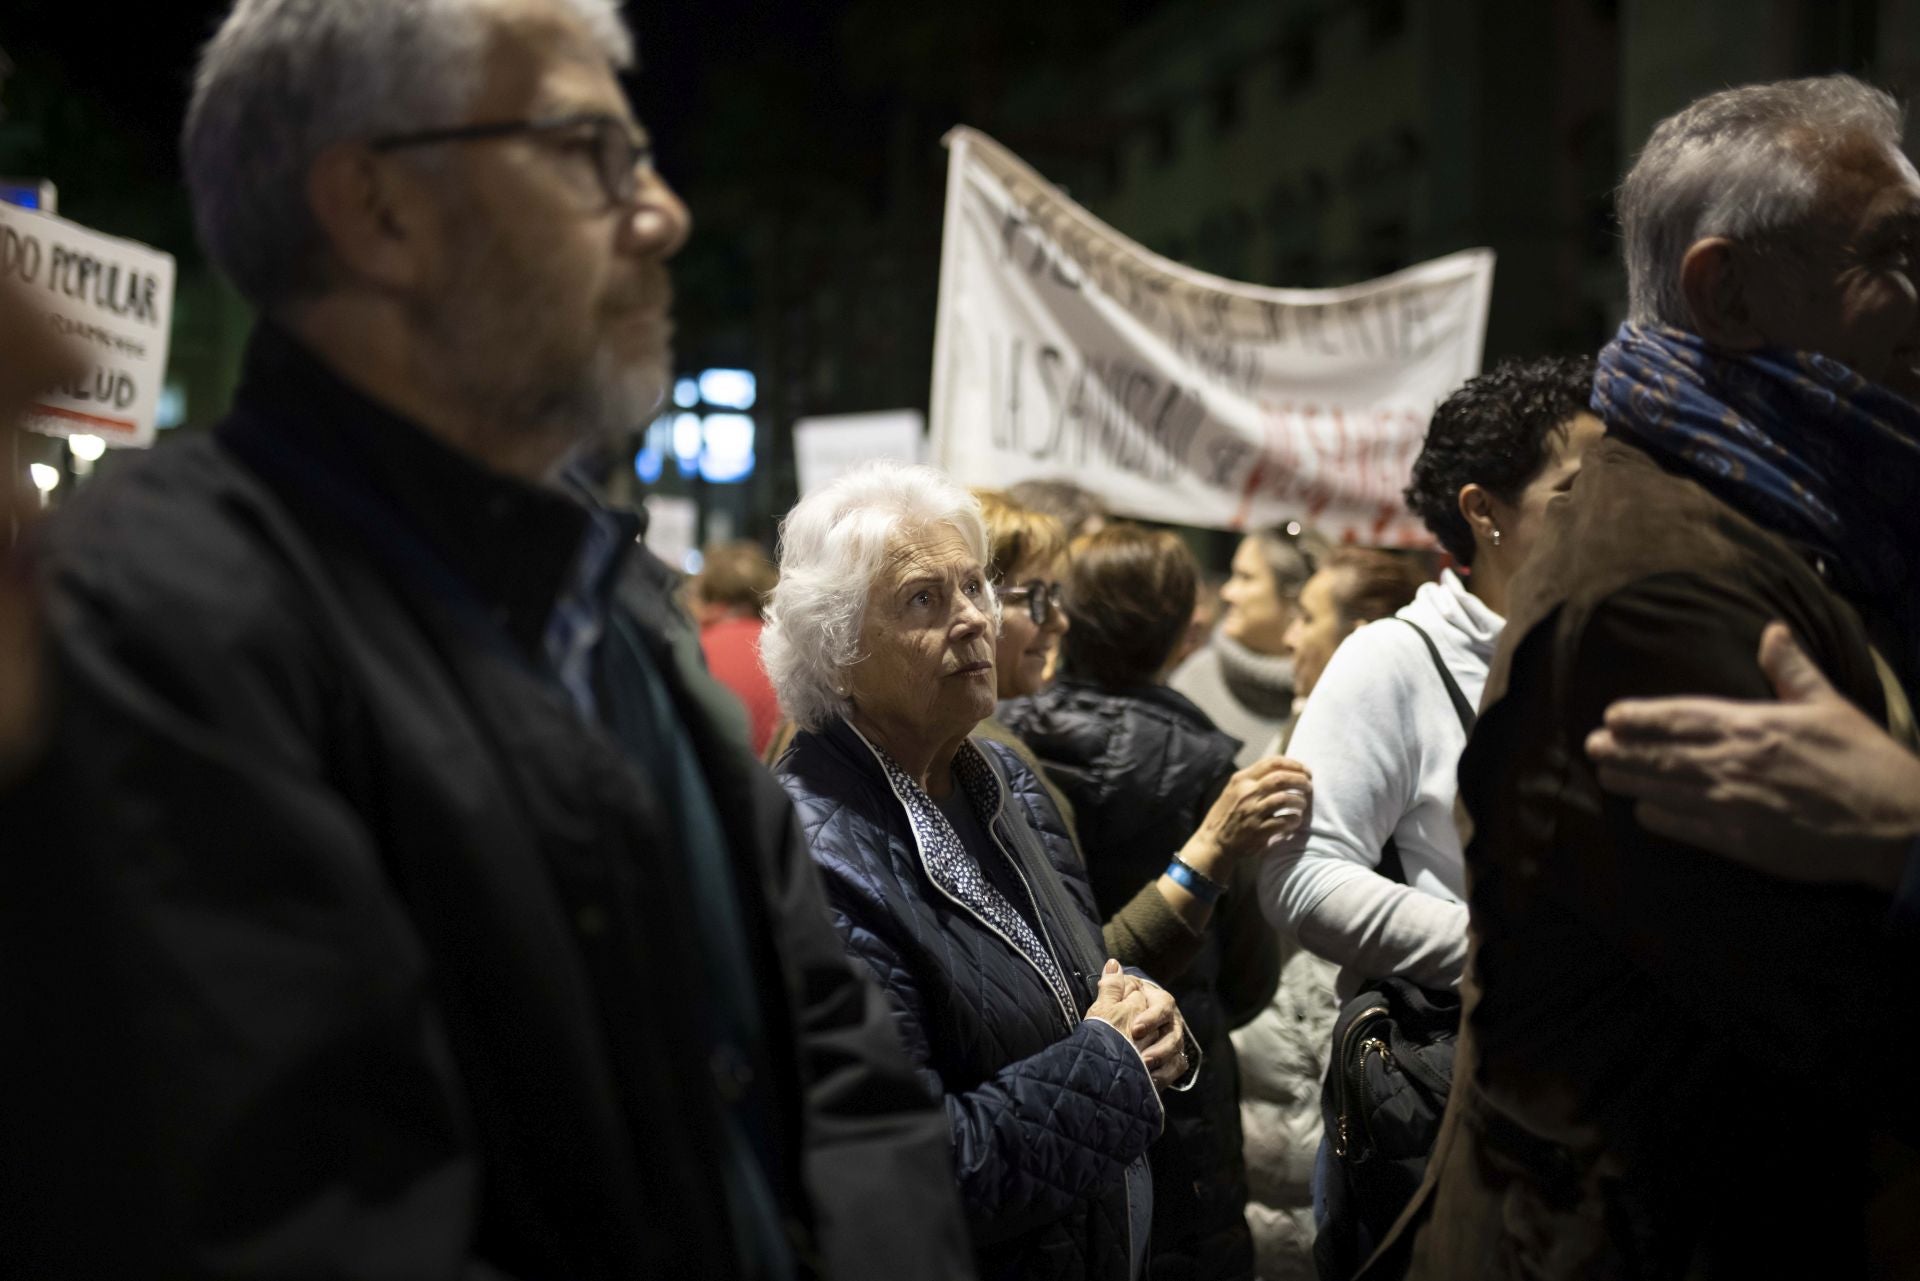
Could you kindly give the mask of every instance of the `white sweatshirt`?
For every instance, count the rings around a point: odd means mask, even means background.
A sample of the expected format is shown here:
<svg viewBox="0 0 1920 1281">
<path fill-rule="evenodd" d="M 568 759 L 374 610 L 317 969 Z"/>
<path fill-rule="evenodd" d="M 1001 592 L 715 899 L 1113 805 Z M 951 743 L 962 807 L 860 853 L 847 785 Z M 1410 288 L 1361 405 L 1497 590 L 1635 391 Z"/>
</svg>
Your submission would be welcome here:
<svg viewBox="0 0 1920 1281">
<path fill-rule="evenodd" d="M 1307 949 L 1340 965 L 1339 994 L 1349 997 L 1365 979 L 1401 974 L 1432 986 L 1458 982 L 1465 961 L 1467 925 L 1463 855 L 1454 822 L 1458 762 L 1466 742 L 1459 718 L 1421 637 L 1405 625 L 1384 620 L 1360 628 L 1338 647 L 1299 717 L 1286 753 L 1311 768 L 1315 791 L 1312 829 L 1304 850 L 1270 855 L 1262 865 L 1258 884 L 1268 919 Z M 1468 701 L 1478 707 L 1503 621 L 1448 570 L 1398 613 L 1427 631 Z M 1409 884 L 1394 883 L 1376 871 L 1389 836 L 1397 846 Z"/>
</svg>

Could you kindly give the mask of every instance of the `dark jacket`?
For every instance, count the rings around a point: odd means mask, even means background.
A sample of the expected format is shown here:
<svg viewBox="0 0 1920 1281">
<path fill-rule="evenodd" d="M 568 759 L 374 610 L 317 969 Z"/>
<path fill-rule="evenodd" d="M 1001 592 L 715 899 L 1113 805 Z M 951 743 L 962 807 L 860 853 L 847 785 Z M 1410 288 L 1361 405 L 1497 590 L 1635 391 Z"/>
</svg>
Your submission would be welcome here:
<svg viewBox="0 0 1920 1281">
<path fill-rule="evenodd" d="M 1628 801 L 1601 791 L 1582 744 L 1616 698 L 1686 694 L 1762 700 L 1773 695 L 1755 659 L 1763 626 L 1782 619 L 1840 691 L 1877 718 L 1891 709 L 1860 615 L 1801 551 L 1627 444 L 1611 438 L 1590 452 L 1570 497 L 1550 510 L 1540 552 L 1518 579 L 1480 720 L 1461 765 L 1474 945 L 1462 993 L 1468 1014 L 1449 1108 L 1424 1192 L 1367 1277 L 1396 1275 L 1408 1261 L 1417 1277 L 1840 1277 L 1917 1275 L 1910 1228 L 1915 1190 L 1914 1095 L 1895 1065 L 1914 1062 L 1913 991 L 1884 936 L 1888 897 L 1861 889 L 1788 884 L 1645 831 Z M 1823 566 L 1840 584 L 1846 567 Z M 1889 1247 L 1904 1232 L 1907 1254 Z"/>
<path fill-rule="evenodd" d="M 602 689 L 626 678 L 642 653 L 664 680 L 720 812 L 762 1035 L 722 1056 L 700 1034 L 708 994 L 692 957 L 689 860 L 661 838 L 677 803 L 610 732 L 583 717 L 540 661 L 539 637 L 580 541 L 584 511 L 566 498 L 488 473 L 361 397 L 270 329 L 257 336 L 236 410 L 214 435 L 176 443 L 104 480 L 55 521 L 42 550 L 63 706 L 51 756 L 38 777 L 8 799 L 0 885 L 0 1171 L 0 1273 L 24 1276 L 685 1278 L 743 1274 L 716 1155 L 727 1117 L 751 1122 L 802 1271 L 847 1275 L 967 1276 L 965 1239 L 946 1166 L 947 1127 L 899 1051 L 882 998 L 846 964 L 785 796 L 703 709 L 715 695 L 644 613 L 665 601 L 632 563 L 611 616 L 630 645 L 601 642 L 595 664 Z"/>
<path fill-rule="evenodd" d="M 945 1098 L 959 1183 L 983 1278 L 1125 1281 L 1131 1240 L 1149 1225 L 1129 1223 L 1126 1178 L 1145 1179 L 1144 1154 L 1163 1126 L 1162 1108 L 1139 1053 L 1111 1025 L 1081 1015 L 1093 1002 L 1101 958 L 1099 926 L 1085 878 L 1038 779 L 1002 744 L 972 739 L 955 759 L 956 776 L 1028 889 L 1021 911 L 1038 922 L 1036 950 L 1021 947 L 1019 925 L 1004 918 L 1006 900 L 985 890 L 977 851 L 957 850 L 929 797 L 842 720 L 820 733 L 800 732 L 778 766 L 778 774 L 799 811 L 835 917 L 850 953 L 866 963 L 892 997 L 903 1038 L 929 1086 Z"/>
<path fill-rule="evenodd" d="M 1200 823 L 1234 771 L 1238 741 L 1219 731 L 1191 700 L 1165 686 L 1112 689 L 1064 678 L 1046 690 L 1002 707 L 1004 722 L 1022 737 L 1074 804 L 1096 906 L 1102 914 L 1113 912 L 1156 879 Z M 1190 1032 L 1204 1049 L 1207 1067 L 1190 1093 L 1167 1095 L 1168 1129 L 1151 1151 L 1155 1194 L 1153 1262 L 1155 1281 L 1251 1277 L 1255 1261 L 1244 1215 L 1247 1191 L 1242 1154 L 1238 1070 L 1229 1032 L 1256 1016 L 1273 996 L 1281 966 L 1277 938 L 1260 911 L 1250 876 L 1218 904 L 1196 957 L 1180 974 L 1160 976 L 1177 1000 Z"/>
</svg>

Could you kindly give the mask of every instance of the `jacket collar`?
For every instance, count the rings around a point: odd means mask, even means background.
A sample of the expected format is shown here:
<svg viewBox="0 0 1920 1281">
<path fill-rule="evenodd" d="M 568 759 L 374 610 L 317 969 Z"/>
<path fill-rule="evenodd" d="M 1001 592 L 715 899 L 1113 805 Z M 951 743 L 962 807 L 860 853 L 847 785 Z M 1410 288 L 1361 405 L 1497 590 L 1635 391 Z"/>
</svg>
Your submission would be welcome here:
<svg viewBox="0 0 1920 1281">
<path fill-rule="evenodd" d="M 1034 967 L 1053 992 L 1069 1030 L 1079 1022 L 1077 1001 L 1063 966 L 1044 939 L 983 873 L 980 860 L 997 856 L 995 851 L 967 850 L 936 802 L 896 763 L 843 718 L 836 718 L 823 735 L 832 746 L 857 761 L 866 760 L 880 774 L 906 818 L 922 868 L 935 887 L 976 919 Z M 953 762 L 955 784 L 964 792 L 980 820 L 981 829 L 996 841 L 1009 787 L 990 754 L 970 739 L 963 742 Z M 1020 878 L 1045 874 L 1046 869 L 1023 869 L 1015 856 L 1008 854 Z M 1035 896 L 1035 912 L 1045 930 L 1045 912 Z"/>
<path fill-rule="evenodd" d="M 548 619 L 576 564 L 589 521 L 588 511 L 574 497 L 494 472 L 448 446 L 342 379 L 283 329 L 263 321 L 249 343 L 234 412 L 216 433 L 245 458 L 264 448 L 285 462 L 279 477 L 300 487 L 307 480 L 310 499 L 327 491 L 309 469 L 327 472 L 331 486 L 345 485 L 413 533 L 495 622 L 503 626 L 523 653 L 538 656 Z"/>
</svg>

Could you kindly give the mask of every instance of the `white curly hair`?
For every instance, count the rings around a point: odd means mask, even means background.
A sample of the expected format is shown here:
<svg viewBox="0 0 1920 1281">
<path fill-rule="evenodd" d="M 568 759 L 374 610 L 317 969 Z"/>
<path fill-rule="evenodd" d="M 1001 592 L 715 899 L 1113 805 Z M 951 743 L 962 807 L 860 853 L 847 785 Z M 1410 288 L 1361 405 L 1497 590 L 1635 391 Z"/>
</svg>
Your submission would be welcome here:
<svg viewBox="0 0 1920 1281">
<path fill-rule="evenodd" d="M 819 730 L 849 709 L 844 672 L 861 659 L 858 640 L 872 584 L 898 540 L 932 528 L 951 527 L 984 567 L 990 557 L 988 532 L 977 500 L 943 473 L 930 467 L 878 460 L 858 467 L 797 503 L 782 523 L 778 551 L 779 581 L 768 600 L 760 643 L 761 657 L 784 714 L 802 729 Z M 1000 611 L 996 600 L 991 609 L 997 626 Z"/>
</svg>

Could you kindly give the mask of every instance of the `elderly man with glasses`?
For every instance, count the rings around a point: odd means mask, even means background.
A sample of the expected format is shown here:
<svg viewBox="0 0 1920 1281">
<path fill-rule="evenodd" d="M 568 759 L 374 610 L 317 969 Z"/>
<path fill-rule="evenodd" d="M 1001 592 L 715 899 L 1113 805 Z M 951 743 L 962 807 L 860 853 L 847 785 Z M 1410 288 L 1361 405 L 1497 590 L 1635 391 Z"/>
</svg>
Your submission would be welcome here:
<svg viewBox="0 0 1920 1281">
<path fill-rule="evenodd" d="M 262 314 L 231 415 L 217 428 L 108 477 L 52 523 L 40 565 L 63 697 L 45 768 L 10 799 L 0 916 L 6 1197 L 0 1271 L 23 1276 L 657 1277 L 966 1276 L 970 1271 L 942 1116 L 905 1062 L 882 999 L 846 962 L 786 799 L 709 711 L 720 695 L 661 623 L 670 606 L 635 550 L 635 525 L 568 477 L 568 461 L 645 422 L 669 378 L 669 260 L 690 230 L 615 77 L 632 55 L 614 0 L 239 0 L 202 57 L 184 139 L 188 180 L 207 252 Z"/>
</svg>

